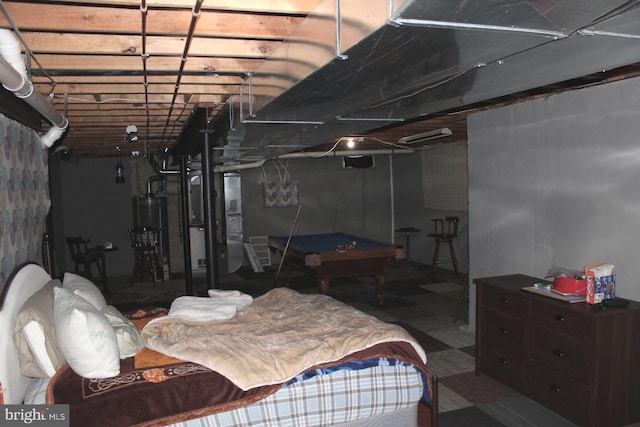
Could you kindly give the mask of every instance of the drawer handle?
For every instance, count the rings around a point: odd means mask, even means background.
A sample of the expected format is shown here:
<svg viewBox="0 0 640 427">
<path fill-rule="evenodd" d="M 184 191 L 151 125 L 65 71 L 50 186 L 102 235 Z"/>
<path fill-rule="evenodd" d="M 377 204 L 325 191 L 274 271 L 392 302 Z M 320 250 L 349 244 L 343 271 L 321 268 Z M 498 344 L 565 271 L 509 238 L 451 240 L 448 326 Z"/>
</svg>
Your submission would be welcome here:
<svg viewBox="0 0 640 427">
<path fill-rule="evenodd" d="M 567 355 L 563 352 L 563 351 L 555 349 L 553 353 L 558 357 L 563 358 Z"/>
<path fill-rule="evenodd" d="M 556 314 L 554 318 L 555 318 L 556 321 L 563 322 L 565 321 L 565 317 L 563 315 L 557 314 Z"/>
<path fill-rule="evenodd" d="M 550 387 L 551 390 L 555 392 L 560 392 L 560 386 L 559 386 L 555 384 L 551 384 Z"/>
<path fill-rule="evenodd" d="M 500 328 L 500 333 L 505 335 L 509 333 L 509 330 L 506 328 Z"/>
<path fill-rule="evenodd" d="M 499 364 L 503 365 L 507 365 L 508 361 L 507 360 L 503 358 L 499 358 L 498 360 Z"/>
<path fill-rule="evenodd" d="M 503 304 L 508 304 L 508 298 L 504 297 L 502 297 L 501 299 L 500 297 L 500 302 Z"/>
</svg>

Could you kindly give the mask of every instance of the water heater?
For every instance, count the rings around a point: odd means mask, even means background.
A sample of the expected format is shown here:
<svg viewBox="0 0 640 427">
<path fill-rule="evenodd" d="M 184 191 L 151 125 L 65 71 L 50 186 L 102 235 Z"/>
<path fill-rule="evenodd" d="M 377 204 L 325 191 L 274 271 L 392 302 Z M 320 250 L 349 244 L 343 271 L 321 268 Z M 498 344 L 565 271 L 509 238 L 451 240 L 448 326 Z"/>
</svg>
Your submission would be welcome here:
<svg viewBox="0 0 640 427">
<path fill-rule="evenodd" d="M 167 215 L 167 201 L 166 197 L 159 197 L 147 195 L 133 198 L 133 208 L 134 226 L 150 226 L 160 230 L 160 235 L 158 251 L 159 255 L 165 256 L 168 264 L 169 258 L 169 235 Z"/>
</svg>

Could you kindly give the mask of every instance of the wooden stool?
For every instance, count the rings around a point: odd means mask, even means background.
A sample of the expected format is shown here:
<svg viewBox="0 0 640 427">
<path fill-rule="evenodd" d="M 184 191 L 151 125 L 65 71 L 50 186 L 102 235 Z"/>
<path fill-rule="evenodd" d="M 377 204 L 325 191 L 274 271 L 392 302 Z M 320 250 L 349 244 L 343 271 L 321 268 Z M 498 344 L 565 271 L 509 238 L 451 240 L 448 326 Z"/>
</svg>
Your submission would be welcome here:
<svg viewBox="0 0 640 427">
<path fill-rule="evenodd" d="M 444 218 L 432 219 L 434 226 L 434 232 L 427 235 L 435 239 L 435 246 L 432 264 L 432 276 L 435 277 L 438 264 L 449 261 L 453 264 L 455 274 L 458 275 L 458 268 L 456 255 L 453 245 L 453 241 L 457 236 L 459 217 L 450 216 Z M 441 242 L 448 243 L 449 246 L 450 258 L 440 258 L 439 251 Z"/>
</svg>

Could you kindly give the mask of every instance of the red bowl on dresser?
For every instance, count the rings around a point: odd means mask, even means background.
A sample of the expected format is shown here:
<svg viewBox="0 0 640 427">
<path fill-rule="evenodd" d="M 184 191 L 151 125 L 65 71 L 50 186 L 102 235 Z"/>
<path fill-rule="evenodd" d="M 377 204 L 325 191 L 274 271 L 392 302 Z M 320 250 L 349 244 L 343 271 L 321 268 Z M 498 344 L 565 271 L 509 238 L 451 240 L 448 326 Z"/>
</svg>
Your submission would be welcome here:
<svg viewBox="0 0 640 427">
<path fill-rule="evenodd" d="M 587 288 L 588 280 L 579 280 L 574 278 L 564 277 L 555 277 L 553 285 L 553 289 L 559 292 L 568 294 L 583 295 L 587 295 Z"/>
</svg>

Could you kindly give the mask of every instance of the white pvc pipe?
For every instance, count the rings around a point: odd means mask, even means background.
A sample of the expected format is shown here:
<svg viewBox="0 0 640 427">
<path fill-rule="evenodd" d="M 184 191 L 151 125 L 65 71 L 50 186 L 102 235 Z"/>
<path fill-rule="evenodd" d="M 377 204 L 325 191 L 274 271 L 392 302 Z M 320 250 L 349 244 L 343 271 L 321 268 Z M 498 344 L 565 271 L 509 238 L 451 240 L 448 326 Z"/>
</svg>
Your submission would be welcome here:
<svg viewBox="0 0 640 427">
<path fill-rule="evenodd" d="M 22 99 L 44 117 L 53 125 L 45 135 L 41 137 L 41 141 L 45 146 L 50 147 L 58 140 L 68 127 L 68 120 L 63 116 L 40 94 L 33 89 L 33 84 L 27 79 L 26 67 L 21 54 L 20 44 L 11 30 L 4 29 L 0 29 L 0 83 L 8 90 L 14 93 L 15 96 Z"/>
<path fill-rule="evenodd" d="M 300 158 L 315 159 L 329 157 L 341 157 L 354 156 L 377 155 L 408 154 L 415 153 L 413 149 L 375 149 L 373 150 L 337 151 L 333 151 L 329 153 L 321 152 L 303 152 L 289 153 L 276 156 L 277 159 L 302 159 Z M 261 167 L 266 162 L 266 158 L 252 163 L 244 163 L 228 165 L 220 165 L 215 167 L 213 171 L 217 173 Z"/>
<path fill-rule="evenodd" d="M 14 69 L 19 73 L 20 76 L 19 83 L 17 78 L 9 86 L 4 84 L 3 85 L 4 87 L 13 92 L 19 90 L 24 84 L 25 76 L 27 75 L 25 63 L 24 62 L 22 56 L 20 44 L 11 31 L 6 29 L 0 29 L 0 56 Z"/>
<path fill-rule="evenodd" d="M 315 158 L 338 157 L 361 156 L 382 155 L 411 154 L 415 152 L 413 149 L 374 149 L 370 150 L 352 150 L 324 152 L 296 152 L 275 156 L 279 159 L 291 159 L 306 158 L 311 159 Z"/>
<path fill-rule="evenodd" d="M 214 167 L 214 172 L 218 173 L 220 172 L 224 172 L 240 170 L 247 169 L 256 168 L 262 166 L 267 160 L 258 160 L 260 161 L 249 163 L 240 164 L 226 165 L 220 165 Z"/>
<path fill-rule="evenodd" d="M 66 123 L 64 127 L 52 126 L 46 134 L 41 136 L 41 141 L 45 146 L 50 147 L 60 138 L 65 131 L 68 125 L 67 119 L 64 117 L 65 123 Z"/>
</svg>

